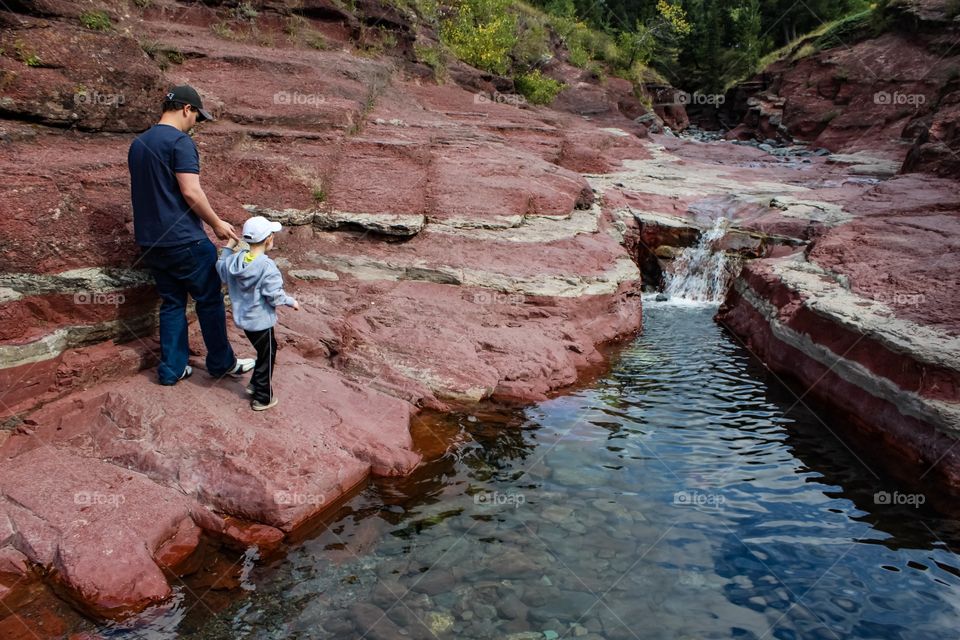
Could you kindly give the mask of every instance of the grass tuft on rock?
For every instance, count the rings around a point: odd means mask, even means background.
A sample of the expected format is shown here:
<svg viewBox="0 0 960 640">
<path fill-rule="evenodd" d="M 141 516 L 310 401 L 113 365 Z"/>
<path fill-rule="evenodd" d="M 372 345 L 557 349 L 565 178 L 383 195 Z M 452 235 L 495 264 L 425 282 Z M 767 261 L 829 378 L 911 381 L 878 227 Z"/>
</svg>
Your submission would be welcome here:
<svg viewBox="0 0 960 640">
<path fill-rule="evenodd" d="M 107 31 L 111 30 L 113 25 L 109 16 L 105 11 L 86 11 L 81 13 L 79 19 L 81 23 L 85 28 L 96 31 Z"/>
</svg>

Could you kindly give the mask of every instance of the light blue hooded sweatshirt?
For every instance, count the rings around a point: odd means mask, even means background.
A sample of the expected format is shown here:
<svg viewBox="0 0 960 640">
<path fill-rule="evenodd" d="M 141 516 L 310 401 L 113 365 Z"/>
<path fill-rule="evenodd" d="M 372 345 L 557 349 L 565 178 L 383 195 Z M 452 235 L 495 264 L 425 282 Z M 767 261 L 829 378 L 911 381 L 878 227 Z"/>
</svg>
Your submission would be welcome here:
<svg viewBox="0 0 960 640">
<path fill-rule="evenodd" d="M 216 268 L 221 278 L 227 285 L 232 307 L 232 313 L 235 324 L 242 329 L 250 331 L 259 331 L 273 327 L 276 323 L 276 314 L 275 307 L 284 305 L 293 307 L 294 299 L 286 294 L 283 288 L 282 276 L 274 261 L 265 255 L 260 255 L 247 264 L 244 260 L 248 250 L 236 252 L 227 247 L 223 247 Z"/>
</svg>

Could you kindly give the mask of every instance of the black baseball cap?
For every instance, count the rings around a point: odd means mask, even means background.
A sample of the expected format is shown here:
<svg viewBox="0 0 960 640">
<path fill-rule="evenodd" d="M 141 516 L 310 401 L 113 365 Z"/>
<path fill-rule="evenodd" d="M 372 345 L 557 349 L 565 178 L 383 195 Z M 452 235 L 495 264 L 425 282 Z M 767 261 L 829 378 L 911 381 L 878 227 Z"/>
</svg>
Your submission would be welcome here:
<svg viewBox="0 0 960 640">
<path fill-rule="evenodd" d="M 210 121 L 214 120 L 210 113 L 203 109 L 201 98 L 196 90 L 187 84 L 173 87 L 169 90 L 165 97 L 166 101 L 174 102 L 192 106 L 198 110 L 198 121 Z"/>
</svg>

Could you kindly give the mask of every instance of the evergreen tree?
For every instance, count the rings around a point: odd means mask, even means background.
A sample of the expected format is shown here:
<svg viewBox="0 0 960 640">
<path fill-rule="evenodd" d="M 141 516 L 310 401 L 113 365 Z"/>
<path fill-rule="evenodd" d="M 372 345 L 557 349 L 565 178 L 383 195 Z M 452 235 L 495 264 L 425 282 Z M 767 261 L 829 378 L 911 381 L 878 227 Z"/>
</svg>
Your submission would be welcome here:
<svg viewBox="0 0 960 640">
<path fill-rule="evenodd" d="M 729 84 L 752 74 L 764 55 L 830 22 L 870 8 L 869 0 L 693 0 L 531 0 L 556 15 L 575 18 L 615 35 L 623 64 L 629 68 L 635 63 L 651 65 L 674 83 L 691 92 L 719 93 Z M 888 0 L 877 0 L 882 7 Z"/>
</svg>

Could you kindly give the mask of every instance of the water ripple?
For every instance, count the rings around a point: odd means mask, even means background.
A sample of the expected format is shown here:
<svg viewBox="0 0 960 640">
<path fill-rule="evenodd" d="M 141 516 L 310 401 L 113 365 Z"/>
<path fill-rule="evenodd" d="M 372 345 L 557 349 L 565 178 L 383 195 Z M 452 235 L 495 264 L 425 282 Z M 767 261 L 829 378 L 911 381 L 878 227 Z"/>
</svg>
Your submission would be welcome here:
<svg viewBox="0 0 960 640">
<path fill-rule="evenodd" d="M 408 478 L 379 481 L 346 505 L 331 525 L 275 563 L 256 567 L 248 577 L 256 588 L 216 615 L 188 615 L 182 604 L 170 615 L 142 619 L 136 634 L 144 637 L 253 638 L 507 638 L 522 632 L 539 632 L 541 637 L 636 638 L 803 638 L 940 638 L 960 624 L 960 565 L 950 548 L 960 548 L 960 524 L 922 509 L 876 503 L 875 492 L 907 490 L 885 480 L 883 486 L 804 407 L 795 407 L 789 392 L 769 385 L 761 368 L 711 320 L 712 307 L 647 304 L 644 335 L 618 357 L 611 372 L 587 389 L 503 416 L 453 416 L 446 427 L 459 444 Z"/>
</svg>

